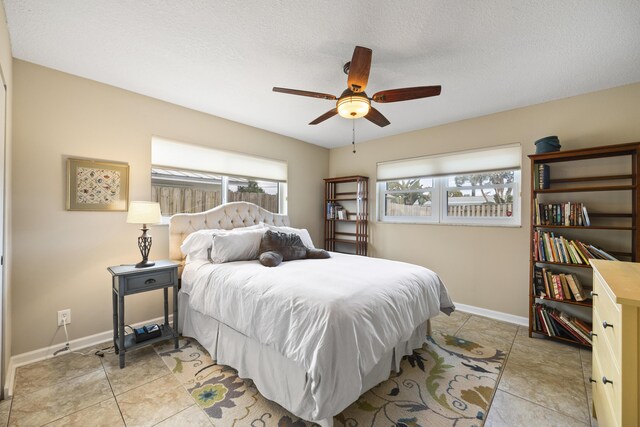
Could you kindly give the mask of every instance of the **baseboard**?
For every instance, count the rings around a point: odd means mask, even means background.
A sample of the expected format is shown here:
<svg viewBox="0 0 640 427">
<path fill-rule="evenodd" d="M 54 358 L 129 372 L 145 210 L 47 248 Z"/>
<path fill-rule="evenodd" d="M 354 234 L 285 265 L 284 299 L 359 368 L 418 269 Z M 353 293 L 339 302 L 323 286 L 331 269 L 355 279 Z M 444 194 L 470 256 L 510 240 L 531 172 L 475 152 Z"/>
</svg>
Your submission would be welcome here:
<svg viewBox="0 0 640 427">
<path fill-rule="evenodd" d="M 43 360 L 63 355 L 69 353 L 68 349 L 55 355 L 53 353 L 65 347 L 63 343 L 51 346 L 12 356 L 10 359 L 4 386 L 4 394 L 5 398 L 12 396 L 15 378 L 15 374 L 16 368 Z M 109 330 L 100 333 L 72 340 L 69 341 L 71 351 L 78 351 L 96 346 L 103 343 L 113 341 L 113 331 Z M 160 324 L 164 323 L 164 316 L 130 325 L 134 327 L 139 327 L 144 325 L 156 323 Z M 169 317 L 170 324 L 172 321 L 172 314 Z"/>
<path fill-rule="evenodd" d="M 528 318 L 526 317 L 518 316 L 502 312 L 487 309 L 455 302 L 456 309 L 462 312 L 479 315 L 497 320 L 514 324 L 522 326 L 528 327 Z"/>
</svg>

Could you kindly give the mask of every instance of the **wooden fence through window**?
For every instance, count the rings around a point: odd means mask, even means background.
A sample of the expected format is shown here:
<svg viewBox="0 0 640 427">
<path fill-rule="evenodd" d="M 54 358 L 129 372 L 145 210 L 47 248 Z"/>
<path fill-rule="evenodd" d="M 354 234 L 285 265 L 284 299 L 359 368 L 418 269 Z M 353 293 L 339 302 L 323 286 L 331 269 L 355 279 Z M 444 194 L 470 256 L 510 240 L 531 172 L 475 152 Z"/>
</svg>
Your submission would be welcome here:
<svg viewBox="0 0 640 427">
<path fill-rule="evenodd" d="M 222 195 L 220 190 L 206 190 L 195 188 L 186 188 L 166 186 L 158 186 L 152 185 L 151 201 L 158 202 L 163 216 L 170 216 L 177 213 L 196 213 L 208 210 L 222 203 Z M 262 207 L 271 212 L 278 212 L 278 196 L 265 193 L 229 192 L 228 197 L 228 202 L 239 201 L 243 201 L 250 202 Z"/>
<path fill-rule="evenodd" d="M 448 205 L 448 216 L 453 217 L 509 217 L 513 212 L 513 203 L 507 203 L 499 204 L 491 203 L 483 204 L 470 204 Z M 432 211 L 431 205 L 407 205 L 392 203 L 388 203 L 386 209 L 387 209 L 386 216 L 430 216 Z"/>
</svg>

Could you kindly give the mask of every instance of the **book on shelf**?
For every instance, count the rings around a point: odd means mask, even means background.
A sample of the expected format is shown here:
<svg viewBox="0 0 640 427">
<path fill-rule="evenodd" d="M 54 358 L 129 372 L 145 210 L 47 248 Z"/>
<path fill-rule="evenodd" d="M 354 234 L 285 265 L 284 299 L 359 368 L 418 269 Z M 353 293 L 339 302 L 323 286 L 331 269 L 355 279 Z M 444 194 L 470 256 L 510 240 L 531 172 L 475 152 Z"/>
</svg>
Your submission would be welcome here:
<svg viewBox="0 0 640 427">
<path fill-rule="evenodd" d="M 571 273 L 569 274 L 565 274 L 566 279 L 573 295 L 575 300 L 581 302 L 587 300 L 586 295 L 584 289 L 581 284 L 578 278 L 575 274 Z"/>
<path fill-rule="evenodd" d="M 333 220 L 344 220 L 348 219 L 348 213 L 343 206 L 338 203 L 329 202 L 327 205 L 326 215 L 326 219 Z"/>
<path fill-rule="evenodd" d="M 591 225 L 586 206 L 582 203 L 573 202 L 555 203 L 540 203 L 536 197 L 535 202 L 535 225 L 564 226 L 589 226 Z"/>
<path fill-rule="evenodd" d="M 570 328 L 575 336 L 582 341 L 592 346 L 592 341 L 590 333 L 590 330 L 585 331 L 582 327 L 579 327 L 577 323 L 579 319 L 571 316 L 563 312 L 560 312 L 560 318 L 563 323 L 569 328 Z"/>
<path fill-rule="evenodd" d="M 546 290 L 545 283 L 543 275 L 543 267 L 534 266 L 534 289 L 535 295 L 540 296 L 544 296 L 548 295 L 548 291 Z"/>
<path fill-rule="evenodd" d="M 585 226 L 589 226 L 591 225 L 586 206 L 583 205 L 582 208 L 582 216 L 584 223 Z"/>
<path fill-rule="evenodd" d="M 550 169 L 548 165 L 544 164 L 538 164 L 536 170 L 535 168 L 535 173 L 534 186 L 536 190 L 543 189 L 548 189 L 550 186 Z"/>
<path fill-rule="evenodd" d="M 606 260 L 615 260 L 617 259 L 606 252 L 593 246 L 594 245 L 588 245 L 588 250 L 593 253 L 595 254 L 600 258 Z"/>
<path fill-rule="evenodd" d="M 561 282 L 563 294 L 563 298 L 567 300 L 571 299 L 571 293 L 569 289 L 569 286 L 566 277 L 567 276 L 563 273 L 559 274 L 558 274 L 560 282 Z"/>
<path fill-rule="evenodd" d="M 573 248 L 575 252 L 583 262 L 585 264 L 590 265 L 588 260 L 589 258 L 587 253 L 585 256 L 585 252 L 580 248 L 583 246 L 579 245 L 576 241 L 571 241 L 570 244 Z"/>
<path fill-rule="evenodd" d="M 554 233 L 536 230 L 533 241 L 534 249 L 533 253 L 534 257 L 534 261 L 543 262 L 549 262 L 578 265 L 583 264 L 590 265 L 589 259 L 618 260 L 607 252 L 590 244 L 584 243 L 578 240 L 569 240 L 560 235 L 556 237 Z"/>
<path fill-rule="evenodd" d="M 555 308 L 542 304 L 537 303 L 533 305 L 532 310 L 534 321 L 532 327 L 535 332 L 544 334 L 549 336 L 565 338 L 578 343 L 591 346 L 592 344 L 590 333 L 591 329 L 591 325 L 580 319 Z"/>
<path fill-rule="evenodd" d="M 560 300 L 573 300 L 579 302 L 583 302 L 587 300 L 587 295 L 577 275 L 573 273 L 556 273 L 546 268 L 534 266 L 534 293 L 536 297 Z"/>
<path fill-rule="evenodd" d="M 590 325 L 578 318 L 574 318 L 574 324 L 588 336 L 591 338 L 591 328 L 592 326 Z"/>
<path fill-rule="evenodd" d="M 552 275 L 552 281 L 554 285 L 554 289 L 553 290 L 555 299 L 560 300 L 564 300 L 565 298 L 564 290 L 559 275 Z"/>
<path fill-rule="evenodd" d="M 570 254 L 571 252 L 571 257 L 575 264 L 584 264 L 585 262 L 579 254 L 574 245 L 570 242 L 568 242 L 568 247 Z"/>
</svg>

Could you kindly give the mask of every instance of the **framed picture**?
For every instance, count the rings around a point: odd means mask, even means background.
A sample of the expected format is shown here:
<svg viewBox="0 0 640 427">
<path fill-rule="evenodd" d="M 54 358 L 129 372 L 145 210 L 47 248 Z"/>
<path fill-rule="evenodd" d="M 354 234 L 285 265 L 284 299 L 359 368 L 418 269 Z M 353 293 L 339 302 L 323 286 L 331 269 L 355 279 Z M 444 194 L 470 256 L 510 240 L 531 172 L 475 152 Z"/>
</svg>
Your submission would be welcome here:
<svg viewBox="0 0 640 427">
<path fill-rule="evenodd" d="M 76 159 L 68 158 L 67 163 L 67 195 L 66 206 L 67 210 L 88 211 L 128 211 L 128 195 L 129 165 L 124 163 L 107 162 L 84 159 Z"/>
</svg>

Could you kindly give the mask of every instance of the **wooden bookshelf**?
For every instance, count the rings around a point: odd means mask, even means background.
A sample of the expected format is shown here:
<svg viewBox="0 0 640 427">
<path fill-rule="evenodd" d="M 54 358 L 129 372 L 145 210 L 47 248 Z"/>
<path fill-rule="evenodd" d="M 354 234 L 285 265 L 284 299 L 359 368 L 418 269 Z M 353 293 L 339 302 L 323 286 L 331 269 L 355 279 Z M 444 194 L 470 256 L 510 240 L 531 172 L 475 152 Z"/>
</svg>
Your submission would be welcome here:
<svg viewBox="0 0 640 427">
<path fill-rule="evenodd" d="M 631 143 L 530 155 L 531 167 L 531 201 L 529 300 L 529 336 L 543 336 L 549 339 L 591 347 L 583 342 L 556 335 L 548 335 L 542 330 L 534 329 L 539 316 L 534 308 L 537 303 L 547 307 L 553 307 L 586 321 L 591 322 L 592 301 L 559 300 L 535 294 L 535 279 L 534 274 L 536 266 L 545 267 L 555 274 L 570 271 L 580 271 L 591 269 L 591 265 L 537 260 L 534 239 L 538 231 L 553 232 L 556 237 L 564 237 L 568 240 L 577 240 L 594 246 L 623 261 L 638 262 L 640 254 L 640 182 L 638 176 L 640 172 L 640 143 Z M 578 198 L 587 207 L 597 203 L 600 197 L 605 197 L 629 208 L 621 209 L 614 203 L 604 203 L 592 212 L 587 209 L 591 225 L 541 224 L 536 222 L 538 203 L 561 204 L 568 202 L 575 203 Z M 544 189 L 539 174 L 539 165 L 547 165 L 549 172 L 548 187 Z M 603 248 L 610 233 L 617 233 L 614 247 Z M 612 168 L 613 174 L 606 174 L 607 167 L 613 160 L 625 169 Z M 588 283 L 581 282 L 586 289 L 592 288 L 592 275 L 582 274 L 581 278 L 590 278 Z M 590 161 L 589 166 L 584 166 L 583 161 Z M 591 166 L 597 171 L 590 175 Z"/>
<path fill-rule="evenodd" d="M 325 221 L 325 249 L 330 251 L 348 253 L 366 256 L 368 252 L 368 177 L 362 176 L 348 176 L 346 177 L 328 178 L 324 179 L 325 183 L 324 215 Z M 342 208 L 346 213 L 346 218 L 342 219 L 338 218 L 336 212 L 337 208 Z"/>
</svg>

